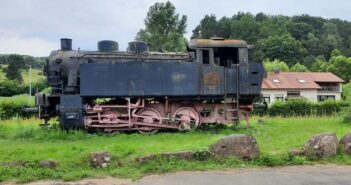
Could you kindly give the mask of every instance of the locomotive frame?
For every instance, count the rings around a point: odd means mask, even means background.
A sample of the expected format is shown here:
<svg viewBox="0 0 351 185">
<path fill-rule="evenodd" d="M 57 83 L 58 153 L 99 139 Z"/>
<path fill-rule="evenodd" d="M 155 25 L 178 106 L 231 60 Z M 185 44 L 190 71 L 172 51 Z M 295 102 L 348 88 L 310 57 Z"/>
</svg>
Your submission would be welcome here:
<svg viewBox="0 0 351 185">
<path fill-rule="evenodd" d="M 52 89 L 52 93 L 48 96 L 44 94 L 36 94 L 36 104 L 39 114 L 39 118 L 44 119 L 46 125 L 51 117 L 59 116 L 60 126 L 65 129 L 73 129 L 80 128 L 88 130 L 100 130 L 104 132 L 115 132 L 133 130 L 143 133 L 153 133 L 163 129 L 181 130 L 179 131 L 194 129 L 203 124 L 215 123 L 220 124 L 227 124 L 238 122 L 243 116 L 249 124 L 249 117 L 252 110 L 254 101 L 259 97 L 264 70 L 262 63 L 249 62 L 248 55 L 249 47 L 245 41 L 239 40 L 227 40 L 220 38 L 190 40 L 188 47 L 188 52 L 176 53 L 148 52 L 147 42 L 137 41 L 129 43 L 128 51 L 119 51 L 117 42 L 107 40 L 98 42 L 98 51 L 72 51 L 72 39 L 61 39 L 61 50 L 53 51 L 50 56 L 43 70 Z"/>
</svg>

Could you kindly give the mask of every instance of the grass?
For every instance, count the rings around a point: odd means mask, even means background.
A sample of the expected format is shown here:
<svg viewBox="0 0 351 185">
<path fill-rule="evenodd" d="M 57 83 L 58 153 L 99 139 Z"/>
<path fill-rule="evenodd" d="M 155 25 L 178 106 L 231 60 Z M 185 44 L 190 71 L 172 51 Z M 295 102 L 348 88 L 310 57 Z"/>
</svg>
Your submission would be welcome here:
<svg viewBox="0 0 351 185">
<path fill-rule="evenodd" d="M 293 148 L 300 147 L 313 135 L 323 132 L 336 132 L 339 139 L 346 133 L 351 131 L 351 125 L 343 124 L 339 118 L 335 117 L 295 117 L 293 118 L 264 118 L 264 124 L 257 124 L 256 118 L 252 122 L 252 127 L 247 129 L 242 125 L 238 127 L 227 127 L 223 128 L 217 127 L 204 129 L 186 133 L 160 133 L 155 135 L 121 134 L 111 136 L 107 135 L 89 134 L 81 131 L 65 132 L 55 128 L 44 130 L 37 127 L 40 121 L 35 119 L 27 120 L 14 120 L 2 121 L 0 125 L 0 181 L 16 180 L 20 182 L 25 182 L 42 179 L 52 179 L 75 180 L 86 177 L 108 175 L 135 179 L 150 173 L 159 173 L 182 170 L 200 170 L 265 166 L 292 165 L 320 163 L 351 164 L 351 157 L 340 153 L 335 157 L 318 161 L 309 160 L 303 157 L 289 155 L 288 151 Z M 206 150 L 207 146 L 223 137 L 235 133 L 245 133 L 255 136 L 261 149 L 261 156 L 257 159 L 247 162 L 235 158 L 225 159 L 211 159 L 207 161 L 187 161 L 172 159 L 162 159 L 153 161 L 140 165 L 135 162 L 135 158 L 156 153 L 187 150 L 196 151 Z M 110 167 L 103 169 L 93 169 L 89 166 L 88 159 L 89 153 L 95 151 L 109 151 L 112 155 L 112 161 Z M 43 169 L 38 166 L 38 160 L 53 159 L 59 161 L 59 167 L 55 169 Z M 26 163 L 21 165 L 13 165 L 22 161 Z"/>
<path fill-rule="evenodd" d="M 21 95 L 17 95 L 9 97 L 4 97 L 0 96 L 0 103 L 4 101 L 9 101 L 13 102 L 17 104 L 24 105 L 31 104 L 29 105 L 34 105 L 34 100 L 35 102 L 34 96 L 31 96 L 29 99 L 29 94 L 19 94 Z"/>
<path fill-rule="evenodd" d="M 33 68 L 32 69 L 32 83 L 34 82 L 38 82 L 39 80 L 44 79 L 44 77 L 41 70 Z M 25 84 L 29 84 L 29 69 L 25 70 L 21 70 L 21 74 L 22 74 L 23 81 Z M 2 65 L 2 68 L 0 68 L 0 82 L 6 80 L 4 69 L 8 66 L 4 65 Z"/>
</svg>

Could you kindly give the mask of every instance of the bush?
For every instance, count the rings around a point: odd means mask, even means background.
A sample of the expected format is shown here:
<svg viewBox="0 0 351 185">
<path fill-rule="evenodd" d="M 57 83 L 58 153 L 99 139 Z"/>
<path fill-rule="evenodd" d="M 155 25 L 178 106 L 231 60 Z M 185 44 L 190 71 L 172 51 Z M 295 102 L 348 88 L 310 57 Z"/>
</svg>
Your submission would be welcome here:
<svg viewBox="0 0 351 185">
<path fill-rule="evenodd" d="M 351 106 L 343 108 L 340 114 L 342 118 L 344 123 L 346 123 L 350 124 L 351 122 Z"/>
<path fill-rule="evenodd" d="M 4 96 L 7 97 L 21 94 L 28 93 L 29 89 L 29 84 L 20 84 L 19 82 L 11 80 L 5 80 L 7 81 L 2 81 L 0 84 L 0 96 Z M 46 81 L 47 80 L 42 80 L 32 83 L 32 92 L 41 91 L 49 86 L 48 85 Z"/>
<path fill-rule="evenodd" d="M 28 96 L 24 95 L 19 95 L 21 96 L 16 96 L 9 98 L 3 98 L 5 97 L 0 98 L 0 120 L 10 119 L 11 118 L 19 116 L 20 117 L 26 118 L 30 117 L 30 114 L 24 113 L 22 110 L 23 108 L 28 107 L 33 107 L 34 105 L 33 101 L 29 102 L 28 100 Z"/>
<path fill-rule="evenodd" d="M 317 103 L 302 99 L 291 99 L 293 100 L 281 101 L 277 101 L 272 104 L 267 110 L 261 110 L 254 112 L 259 115 L 280 116 L 286 117 L 293 116 L 308 116 L 312 115 L 323 116 L 327 116 L 334 115 L 340 112 L 344 107 L 348 107 L 350 103 L 344 102 L 331 100 L 327 100 L 322 102 Z"/>
</svg>

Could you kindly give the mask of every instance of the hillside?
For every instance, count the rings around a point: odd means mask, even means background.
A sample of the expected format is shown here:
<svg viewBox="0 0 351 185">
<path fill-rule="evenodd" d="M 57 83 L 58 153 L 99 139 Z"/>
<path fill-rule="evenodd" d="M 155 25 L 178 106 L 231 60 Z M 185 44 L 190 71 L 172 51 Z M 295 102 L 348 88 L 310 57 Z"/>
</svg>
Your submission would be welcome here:
<svg viewBox="0 0 351 185">
<path fill-rule="evenodd" d="M 38 69 L 32 68 L 32 82 L 36 82 L 40 80 L 45 78 L 42 73 L 42 71 Z M 22 69 L 21 71 L 23 79 L 23 81 L 25 84 L 29 84 L 29 69 Z M 8 66 L 6 65 L 1 65 L 0 74 L 0 82 L 6 80 L 4 69 Z"/>
</svg>

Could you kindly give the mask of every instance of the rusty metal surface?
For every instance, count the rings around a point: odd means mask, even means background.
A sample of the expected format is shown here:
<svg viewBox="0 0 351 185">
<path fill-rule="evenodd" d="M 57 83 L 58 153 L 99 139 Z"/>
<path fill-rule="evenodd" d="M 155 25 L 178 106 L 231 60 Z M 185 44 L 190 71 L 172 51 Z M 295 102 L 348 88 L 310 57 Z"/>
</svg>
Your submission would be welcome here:
<svg viewBox="0 0 351 185">
<path fill-rule="evenodd" d="M 204 39 L 203 39 L 195 39 L 190 41 L 189 46 L 191 49 L 205 47 L 242 47 L 246 47 L 248 46 L 246 42 L 242 40 L 229 39 L 223 40 Z"/>
<path fill-rule="evenodd" d="M 213 72 L 209 72 L 205 74 L 204 75 L 204 85 L 209 86 L 219 86 L 220 84 L 220 76 L 217 72 L 211 71 Z"/>
</svg>

